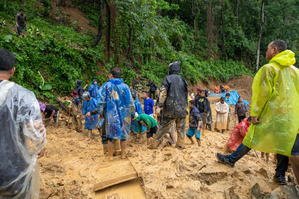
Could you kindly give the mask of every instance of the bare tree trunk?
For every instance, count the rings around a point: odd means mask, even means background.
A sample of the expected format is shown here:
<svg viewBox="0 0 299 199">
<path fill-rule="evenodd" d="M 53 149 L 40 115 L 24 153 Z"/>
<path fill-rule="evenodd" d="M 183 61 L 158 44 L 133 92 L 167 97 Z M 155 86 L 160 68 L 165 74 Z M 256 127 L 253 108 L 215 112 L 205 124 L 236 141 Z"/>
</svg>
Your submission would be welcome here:
<svg viewBox="0 0 299 199">
<path fill-rule="evenodd" d="M 110 51 L 111 43 L 110 45 L 111 37 L 111 13 L 109 5 L 107 1 L 108 0 L 105 0 L 106 7 L 106 11 L 107 15 L 106 18 L 107 18 L 106 25 L 106 37 L 105 54 L 105 61 L 107 64 L 110 60 Z"/>
<path fill-rule="evenodd" d="M 151 61 L 151 52 L 152 44 L 152 40 L 150 40 L 149 47 L 149 52 L 148 59 L 148 63 L 152 62 Z"/>
<path fill-rule="evenodd" d="M 98 33 L 96 37 L 93 42 L 93 45 L 96 46 L 100 41 L 102 37 L 103 31 L 103 2 L 102 0 L 98 0 L 99 2 L 99 22 Z"/>
<path fill-rule="evenodd" d="M 133 29 L 131 23 L 129 26 L 129 44 L 128 57 L 131 57 L 132 49 L 132 35 Z"/>
<path fill-rule="evenodd" d="M 196 17 L 197 19 L 198 11 L 198 0 L 192 0 L 191 9 L 194 20 L 194 35 L 196 39 L 198 36 L 197 20 Z"/>
<path fill-rule="evenodd" d="M 213 31 L 213 24 L 212 7 L 212 0 L 210 0 L 208 1 L 207 14 L 207 40 L 208 44 L 207 57 L 208 59 L 211 58 L 212 53 L 213 41 L 213 36 L 214 38 Z"/>
<path fill-rule="evenodd" d="M 118 44 L 117 29 L 116 31 L 117 22 L 116 17 L 117 19 L 116 11 L 116 7 L 113 3 L 109 3 L 111 4 L 109 5 L 111 9 L 112 23 L 113 38 L 114 44 L 114 55 L 116 59 L 115 64 L 116 67 L 119 63 L 119 55 L 118 57 L 119 53 Z"/>
<path fill-rule="evenodd" d="M 225 37 L 225 33 L 224 18 L 224 8 L 225 10 L 224 5 L 224 0 L 222 0 L 221 7 L 221 21 L 222 31 L 223 45 L 222 44 L 223 48 L 223 54 L 225 57 L 226 58 L 227 58 L 226 53 L 226 48 L 225 46 L 226 42 Z"/>
<path fill-rule="evenodd" d="M 236 18 L 236 22 L 238 26 L 238 12 L 240 1 L 241 0 L 236 0 L 235 9 L 234 14 Z"/>
<path fill-rule="evenodd" d="M 259 67 L 260 55 L 260 46 L 262 34 L 262 31 L 264 23 L 264 10 L 265 0 L 262 0 L 262 2 L 260 14 L 260 24 L 259 35 L 258 39 L 257 54 L 256 70 L 257 73 Z"/>
</svg>

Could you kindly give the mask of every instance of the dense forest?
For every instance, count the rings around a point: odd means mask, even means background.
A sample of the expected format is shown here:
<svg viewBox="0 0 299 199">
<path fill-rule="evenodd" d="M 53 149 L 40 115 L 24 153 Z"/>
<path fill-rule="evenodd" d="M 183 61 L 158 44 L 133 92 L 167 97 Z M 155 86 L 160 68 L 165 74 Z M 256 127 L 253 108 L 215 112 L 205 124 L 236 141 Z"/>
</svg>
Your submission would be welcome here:
<svg viewBox="0 0 299 199">
<path fill-rule="evenodd" d="M 50 89 L 59 94 L 68 94 L 73 87 L 76 79 L 83 79 L 84 83 L 90 83 L 92 78 L 98 78 L 100 83 L 106 82 L 104 75 L 111 67 L 118 66 L 123 69 L 123 77 L 126 83 L 130 84 L 137 79 L 146 79 L 153 78 L 158 84 L 167 73 L 169 63 L 178 60 L 182 61 L 182 74 L 191 85 L 198 81 L 208 81 L 212 78 L 218 81 L 226 81 L 230 78 L 244 74 L 253 75 L 256 70 L 266 63 L 265 54 L 268 43 L 274 40 L 281 39 L 286 41 L 290 49 L 297 53 L 298 43 L 298 37 L 296 33 L 299 23 L 299 0 L 163 0 L 16 0 L 1 0 L 0 5 L 0 48 L 4 48 L 13 52 L 17 59 L 15 81 L 33 91 L 40 97 L 51 97 Z M 70 2 L 83 12 L 91 26 L 97 27 L 98 32 L 97 36 L 90 31 L 82 32 L 76 21 L 69 20 L 67 14 L 58 9 L 53 9 L 53 3 L 56 8 L 69 6 Z M 15 16 L 20 8 L 24 9 L 29 21 L 28 38 L 18 38 L 15 32 Z"/>
</svg>

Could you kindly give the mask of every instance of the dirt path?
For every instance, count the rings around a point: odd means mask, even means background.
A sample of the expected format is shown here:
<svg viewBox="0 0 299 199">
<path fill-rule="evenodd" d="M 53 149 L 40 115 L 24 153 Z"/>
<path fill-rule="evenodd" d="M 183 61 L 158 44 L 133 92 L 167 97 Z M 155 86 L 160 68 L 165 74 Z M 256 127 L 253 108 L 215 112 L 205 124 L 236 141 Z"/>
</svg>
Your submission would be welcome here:
<svg viewBox="0 0 299 199">
<path fill-rule="evenodd" d="M 84 17 L 84 13 L 77 8 L 72 4 L 70 0 L 66 0 L 66 6 L 64 7 L 60 6 L 56 6 L 57 4 L 56 5 L 57 0 L 51 0 L 51 2 L 52 12 L 56 14 L 52 17 L 55 18 L 62 17 L 66 15 L 68 19 L 68 21 L 70 20 L 73 22 L 78 22 L 76 23 L 80 28 L 81 26 L 81 31 L 79 32 L 83 32 L 87 30 L 91 30 L 93 34 L 97 35 L 97 30 L 95 27 L 91 26 L 89 21 L 88 19 Z"/>
</svg>

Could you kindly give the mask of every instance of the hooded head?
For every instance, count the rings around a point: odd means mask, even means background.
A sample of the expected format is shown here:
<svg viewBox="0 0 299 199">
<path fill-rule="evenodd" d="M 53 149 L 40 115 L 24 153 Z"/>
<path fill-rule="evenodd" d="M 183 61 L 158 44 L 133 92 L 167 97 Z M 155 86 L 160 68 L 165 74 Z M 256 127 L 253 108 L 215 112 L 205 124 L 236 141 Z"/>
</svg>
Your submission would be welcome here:
<svg viewBox="0 0 299 199">
<path fill-rule="evenodd" d="M 295 54 L 290 50 L 286 50 L 278 54 L 274 57 L 271 59 L 270 63 L 271 63 L 275 62 L 281 66 L 286 67 L 288 67 L 296 63 Z"/>
<path fill-rule="evenodd" d="M 288 50 L 287 49 L 287 43 L 282 40 L 278 40 L 271 42 L 268 46 L 268 48 L 266 54 L 266 59 L 271 61 L 269 62 L 271 63 L 275 62 L 281 66 L 286 67 L 290 66 L 296 63 L 295 55 L 292 51 Z"/>
<path fill-rule="evenodd" d="M 89 92 L 85 91 L 82 96 L 83 96 L 83 99 L 89 101 L 91 97 Z"/>
<path fill-rule="evenodd" d="M 134 118 L 137 118 L 139 114 L 136 112 L 135 113 Z"/>
<path fill-rule="evenodd" d="M 179 61 L 172 63 L 169 65 L 169 75 L 175 74 L 179 75 L 180 70 L 181 66 L 181 62 Z"/>
<path fill-rule="evenodd" d="M 77 87 L 81 86 L 82 82 L 82 80 L 78 80 L 77 79 L 76 84 Z"/>
<path fill-rule="evenodd" d="M 93 79 L 93 84 L 96 85 L 97 85 L 98 82 L 97 79 Z"/>
<path fill-rule="evenodd" d="M 78 97 L 78 94 L 76 90 L 73 90 L 72 93 L 73 97 Z"/>
<path fill-rule="evenodd" d="M 39 101 L 40 109 L 44 112 L 45 112 L 46 106 L 46 105 L 40 102 Z"/>
</svg>

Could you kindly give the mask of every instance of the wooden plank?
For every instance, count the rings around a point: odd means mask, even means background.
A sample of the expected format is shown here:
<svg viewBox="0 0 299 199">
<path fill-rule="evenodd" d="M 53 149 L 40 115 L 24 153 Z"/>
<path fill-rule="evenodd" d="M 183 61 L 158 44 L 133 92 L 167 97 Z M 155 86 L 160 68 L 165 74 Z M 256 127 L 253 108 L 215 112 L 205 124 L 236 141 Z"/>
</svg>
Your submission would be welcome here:
<svg viewBox="0 0 299 199">
<path fill-rule="evenodd" d="M 94 185 L 94 190 L 97 191 L 101 190 L 108 187 L 122 183 L 127 181 L 132 180 L 137 178 L 137 173 L 135 172 L 124 176 L 122 176 L 112 179 L 98 183 Z"/>
<path fill-rule="evenodd" d="M 97 191 L 101 190 L 108 187 L 118 184 L 131 180 L 138 178 L 138 177 L 137 173 L 135 169 L 132 165 L 130 161 L 126 160 L 128 161 L 117 161 L 109 163 L 107 163 L 107 167 L 101 168 L 99 168 L 96 172 L 95 177 L 98 183 L 94 184 L 94 190 Z"/>
</svg>

